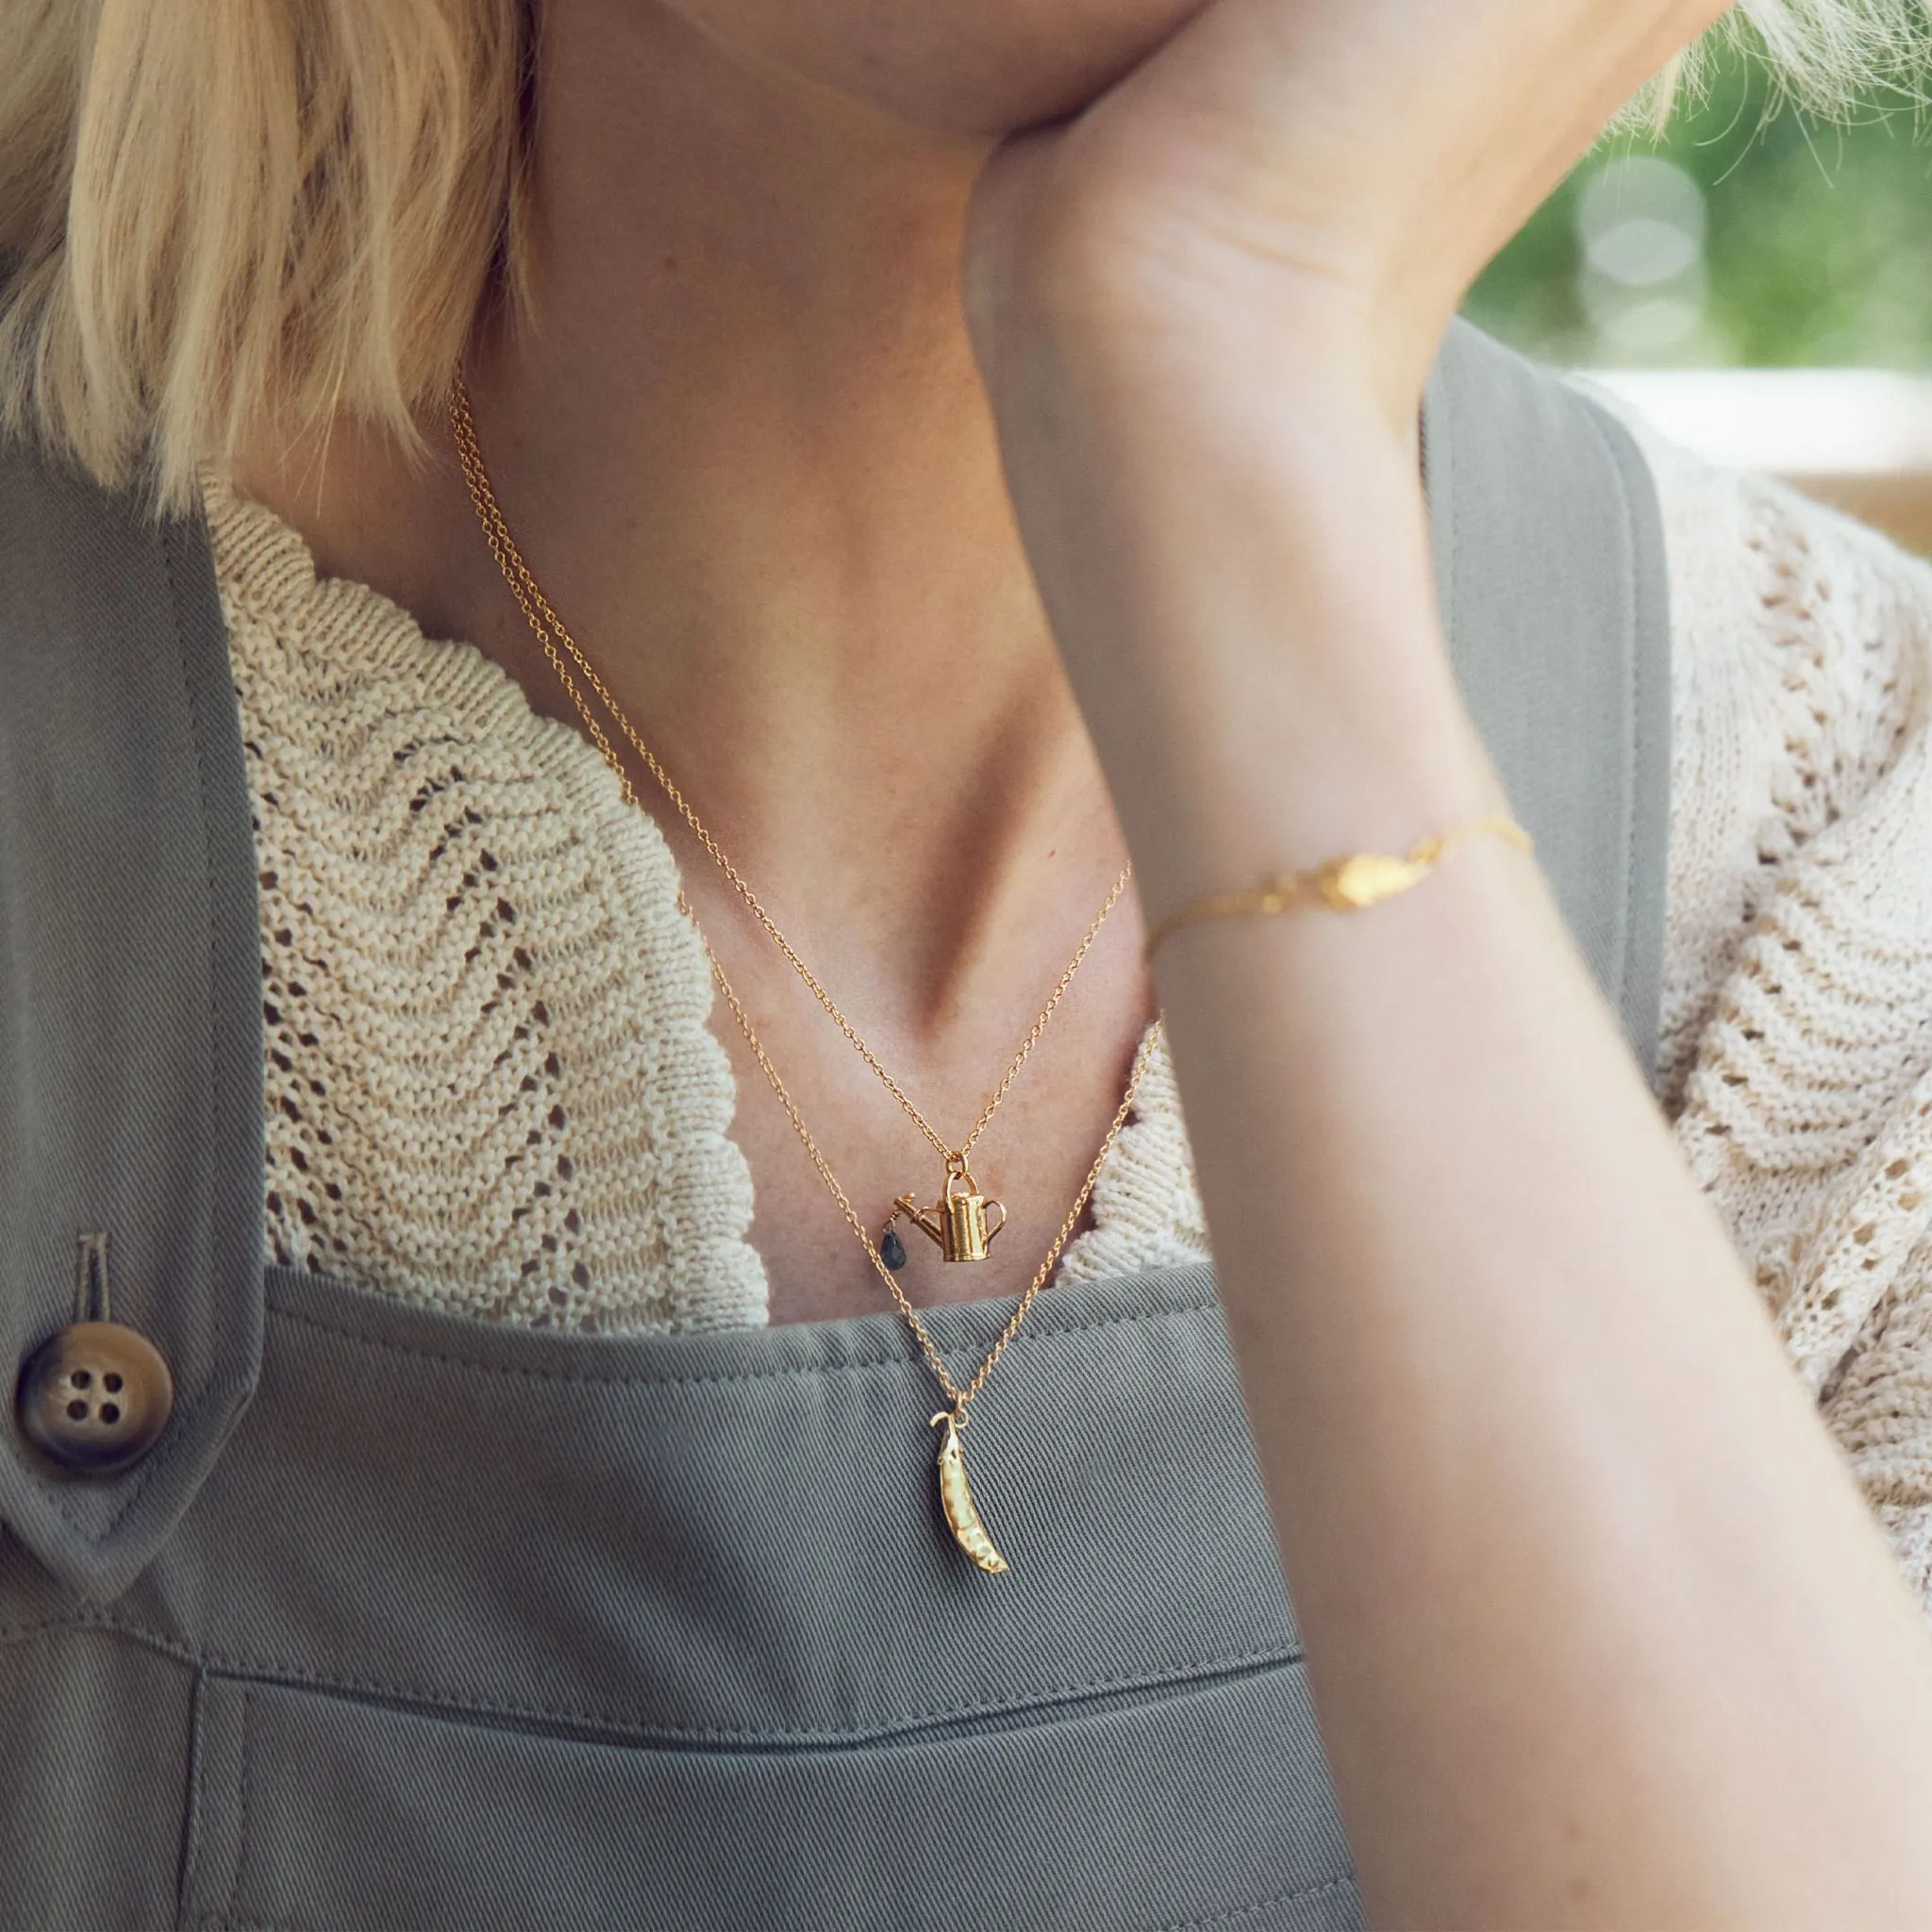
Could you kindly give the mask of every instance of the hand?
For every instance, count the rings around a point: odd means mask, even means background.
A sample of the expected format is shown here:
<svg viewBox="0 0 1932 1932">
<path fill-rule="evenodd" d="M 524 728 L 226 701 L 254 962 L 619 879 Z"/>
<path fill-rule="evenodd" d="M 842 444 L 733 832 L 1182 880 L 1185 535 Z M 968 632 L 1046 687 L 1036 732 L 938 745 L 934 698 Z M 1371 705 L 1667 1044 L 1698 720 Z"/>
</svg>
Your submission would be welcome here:
<svg viewBox="0 0 1932 1932">
<path fill-rule="evenodd" d="M 1391 408 L 1411 413 L 1442 331 L 1471 281 L 1642 82 L 1726 8 L 1716 0 L 1217 0 L 1071 122 L 1014 137 L 992 156 L 976 188 L 966 249 L 967 307 L 990 385 L 1011 352 L 1003 325 L 1010 316 L 1080 318 L 1108 327 L 1191 327 L 1206 314 L 1310 332 L 1365 363 Z"/>
<path fill-rule="evenodd" d="M 1414 445 L 1418 401 L 1443 331 L 1472 278 L 1631 94 L 1724 9 L 1711 0 L 1215 0 L 1069 121 L 1016 135 L 990 157 L 969 209 L 964 274 L 967 318 L 999 432 L 1017 518 L 1073 683 L 1141 865 L 1143 895 L 1209 888 L 1205 854 L 1224 833 L 1193 823 L 1224 779 L 1243 769 L 1280 804 L 1283 768 L 1307 771 L 1313 799 L 1343 817 L 1366 802 L 1336 789 L 1295 728 L 1347 734 L 1361 790 L 1394 772 L 1416 776 L 1416 809 L 1474 808 L 1455 692 L 1439 652 Z M 1196 625 L 1172 622 L 1177 582 L 1199 576 L 1219 588 Z M 1344 556 L 1354 581 L 1377 584 L 1374 609 L 1327 592 Z"/>
</svg>

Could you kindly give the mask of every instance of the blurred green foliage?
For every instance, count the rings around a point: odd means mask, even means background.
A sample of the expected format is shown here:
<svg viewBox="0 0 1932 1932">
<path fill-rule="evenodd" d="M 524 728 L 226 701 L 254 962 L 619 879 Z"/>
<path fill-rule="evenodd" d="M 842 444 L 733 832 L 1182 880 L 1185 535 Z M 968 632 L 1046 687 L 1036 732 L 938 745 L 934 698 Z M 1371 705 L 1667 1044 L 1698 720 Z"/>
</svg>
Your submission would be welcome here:
<svg viewBox="0 0 1932 1932">
<path fill-rule="evenodd" d="M 1825 123 L 1776 99 L 1761 65 L 1734 54 L 1712 64 L 1700 97 L 1683 104 L 1664 139 L 1624 132 L 1607 138 L 1537 213 L 1474 288 L 1465 311 L 1481 326 L 1544 359 L 1573 365 L 1874 365 L 1932 370 L 1932 123 L 1924 108 L 1899 97 L 1875 99 L 1840 122 Z M 1623 330 L 1606 315 L 1601 275 L 1593 296 L 1577 220 L 1591 177 L 1629 155 L 1657 155 L 1681 166 L 1704 190 L 1704 258 L 1683 289 L 1688 313 L 1683 327 Z"/>
</svg>

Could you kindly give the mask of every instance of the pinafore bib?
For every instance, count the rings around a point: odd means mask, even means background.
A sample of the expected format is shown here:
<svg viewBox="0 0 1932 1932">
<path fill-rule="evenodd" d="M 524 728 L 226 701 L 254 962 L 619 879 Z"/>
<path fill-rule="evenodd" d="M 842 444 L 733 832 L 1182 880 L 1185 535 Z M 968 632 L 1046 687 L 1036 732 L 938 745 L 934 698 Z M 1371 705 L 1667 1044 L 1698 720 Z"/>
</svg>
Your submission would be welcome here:
<svg viewBox="0 0 1932 1932">
<path fill-rule="evenodd" d="M 953 1544 L 935 1507 L 930 1375 L 895 1315 L 688 1337 L 567 1338 L 447 1316 L 264 1261 L 260 968 L 250 809 L 223 625 L 204 533 L 192 519 L 161 525 L 14 447 L 0 455 L 0 1355 L 16 1369 L 74 1318 L 76 1237 L 108 1234 L 114 1318 L 150 1338 L 173 1374 L 173 1415 L 140 1459 L 106 1475 L 58 1466 L 8 1414 L 0 1467 L 0 1923 L 19 1926 L 843 1928 L 1344 1928 L 1360 1914 L 1213 1279 L 1200 1269 L 1058 1287 L 1039 1301 L 973 1424 L 973 1472 L 1012 1569 L 986 1576 Z M 1597 406 L 1458 324 L 1447 339 L 1424 405 L 1425 465 L 1439 588 L 1457 678 L 1575 938 L 1643 1067 L 1655 1058 L 1669 772 L 1668 628 L 1658 510 L 1636 445 Z M 930 1327 L 964 1376 L 1012 1308 L 1007 1300 L 938 1307 Z"/>
</svg>

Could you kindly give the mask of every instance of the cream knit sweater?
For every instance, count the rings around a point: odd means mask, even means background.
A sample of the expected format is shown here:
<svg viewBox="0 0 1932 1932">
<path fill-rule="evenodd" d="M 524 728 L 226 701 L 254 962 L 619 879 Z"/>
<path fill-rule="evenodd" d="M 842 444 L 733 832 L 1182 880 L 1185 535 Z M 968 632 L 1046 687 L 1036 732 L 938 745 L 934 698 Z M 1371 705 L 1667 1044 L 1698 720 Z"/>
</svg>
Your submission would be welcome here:
<svg viewBox="0 0 1932 1932">
<path fill-rule="evenodd" d="M 765 1273 L 747 1241 L 753 1184 L 731 1133 L 735 1082 L 710 1022 L 713 991 L 664 840 L 574 729 L 533 716 L 516 685 L 471 647 L 428 641 L 407 615 L 361 585 L 317 580 L 302 541 L 269 512 L 210 485 L 208 506 L 242 717 L 259 849 L 266 1039 L 267 1231 L 274 1257 L 472 1317 L 603 1331 L 757 1324 L 765 1320 Z M 1635 425 L 1660 486 L 1674 607 L 1674 738 L 1663 1043 L 1656 1088 L 1692 1173 L 1713 1200 L 1924 1602 L 1932 1593 L 1932 572 L 1874 535 L 1766 481 L 1706 467 Z M 1136 1110 L 1095 1186 L 1092 1220 L 1060 1262 L 1062 1281 L 1207 1257 L 1206 1234 L 1171 1070 L 1158 1041 Z"/>
</svg>

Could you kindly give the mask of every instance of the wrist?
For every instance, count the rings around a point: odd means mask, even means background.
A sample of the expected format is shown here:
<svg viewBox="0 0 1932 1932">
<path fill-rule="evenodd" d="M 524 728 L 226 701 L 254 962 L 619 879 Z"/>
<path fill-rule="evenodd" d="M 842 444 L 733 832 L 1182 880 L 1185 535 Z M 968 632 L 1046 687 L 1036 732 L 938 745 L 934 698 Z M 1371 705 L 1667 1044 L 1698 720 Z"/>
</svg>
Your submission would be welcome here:
<svg viewBox="0 0 1932 1932">
<path fill-rule="evenodd" d="M 1342 720 L 1324 710 L 1286 715 L 1249 704 L 1211 749 L 1197 757 L 1171 742 L 1161 755 L 1103 764 L 1136 867 L 1141 901 L 1150 930 L 1186 905 L 1224 894 L 1253 892 L 1291 874 L 1308 873 L 1358 854 L 1405 858 L 1423 841 L 1510 810 L 1508 801 L 1457 698 L 1391 707 L 1373 717 Z"/>
<path fill-rule="evenodd" d="M 1056 635 L 1134 854 L 1150 919 L 1194 896 L 1251 887 L 1272 874 L 1361 849 L 1403 853 L 1425 836 L 1501 808 L 1501 795 L 1460 702 L 1440 631 L 1415 436 L 1416 398 L 1399 420 L 1324 327 L 1289 338 L 1229 322 L 1152 335 L 1066 319 L 1030 320 L 995 409 L 1014 507 Z"/>
<path fill-rule="evenodd" d="M 1220 391 L 1235 408 L 1252 408 L 1257 386 L 1301 392 L 1303 404 L 1406 441 L 1443 330 L 1457 305 L 1455 292 L 1413 290 L 1313 238 L 1302 261 L 1256 253 L 1182 223 L 1168 236 L 1156 220 L 1100 211 L 1032 225 L 1021 240 L 968 248 L 965 307 L 970 333 L 995 416 L 1041 406 L 1056 391 L 1076 386 L 1099 397 L 1110 388 L 1126 398 L 1180 384 L 1208 403 Z"/>
</svg>

